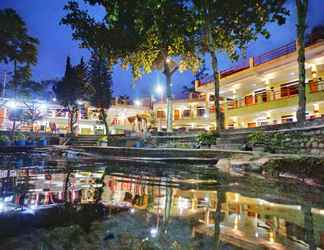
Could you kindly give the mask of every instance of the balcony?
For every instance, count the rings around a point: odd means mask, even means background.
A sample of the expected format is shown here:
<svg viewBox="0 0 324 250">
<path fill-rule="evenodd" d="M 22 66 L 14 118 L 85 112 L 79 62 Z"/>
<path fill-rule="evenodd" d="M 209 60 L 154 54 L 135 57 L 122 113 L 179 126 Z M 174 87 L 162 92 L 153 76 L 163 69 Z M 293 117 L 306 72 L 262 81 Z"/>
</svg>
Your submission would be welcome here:
<svg viewBox="0 0 324 250">
<path fill-rule="evenodd" d="M 272 89 L 253 96 L 252 95 L 241 98 L 237 98 L 232 100 L 228 100 L 227 104 L 229 116 L 238 116 L 243 115 L 275 109 L 298 105 L 298 81 L 296 81 L 287 83 L 282 86 L 280 90 L 276 90 Z M 320 81 L 315 83 L 310 83 L 306 85 L 306 94 L 307 102 L 309 103 L 321 101 L 324 101 L 324 81 Z"/>
</svg>

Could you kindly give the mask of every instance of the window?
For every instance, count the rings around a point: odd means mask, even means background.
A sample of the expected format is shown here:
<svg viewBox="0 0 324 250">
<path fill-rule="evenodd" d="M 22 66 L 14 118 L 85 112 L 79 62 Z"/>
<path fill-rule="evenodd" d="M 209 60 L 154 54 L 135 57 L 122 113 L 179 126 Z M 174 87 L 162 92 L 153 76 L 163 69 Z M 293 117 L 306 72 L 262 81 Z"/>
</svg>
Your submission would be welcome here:
<svg viewBox="0 0 324 250">
<path fill-rule="evenodd" d="M 161 119 L 165 118 L 165 111 L 160 110 L 158 111 L 157 112 L 157 118 Z"/>
<path fill-rule="evenodd" d="M 251 95 L 247 96 L 245 96 L 245 105 L 252 105 L 253 103 L 253 96 Z"/>
<path fill-rule="evenodd" d="M 183 114 L 182 112 L 183 117 L 190 117 L 191 115 L 191 110 L 189 109 L 183 110 Z"/>
<path fill-rule="evenodd" d="M 281 86 L 281 97 L 286 97 L 296 95 L 298 94 L 298 83 L 294 82 L 295 83 L 291 83 L 283 84 Z"/>
<path fill-rule="evenodd" d="M 281 119 L 282 123 L 288 123 L 293 122 L 293 115 L 284 115 L 286 116 L 282 116 Z"/>
<path fill-rule="evenodd" d="M 255 103 L 258 103 L 258 100 L 261 100 L 263 102 L 267 102 L 267 94 L 265 89 L 260 90 L 256 91 L 255 92 Z"/>
<path fill-rule="evenodd" d="M 180 118 L 180 111 L 178 110 L 174 110 L 174 120 L 179 120 Z"/>
<path fill-rule="evenodd" d="M 206 111 L 205 108 L 201 107 L 197 107 L 197 116 L 199 117 L 203 117 L 204 116 L 206 112 L 204 111 Z"/>
</svg>

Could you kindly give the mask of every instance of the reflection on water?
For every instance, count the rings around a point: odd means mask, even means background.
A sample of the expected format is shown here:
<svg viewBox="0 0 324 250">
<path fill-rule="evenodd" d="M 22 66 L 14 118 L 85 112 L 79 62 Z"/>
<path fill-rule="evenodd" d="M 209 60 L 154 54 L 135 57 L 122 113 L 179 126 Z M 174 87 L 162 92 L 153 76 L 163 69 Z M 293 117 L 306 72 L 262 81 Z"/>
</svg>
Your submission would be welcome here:
<svg viewBox="0 0 324 250">
<path fill-rule="evenodd" d="M 324 205 L 318 202 L 306 201 L 299 193 L 295 194 L 296 200 L 287 202 L 284 196 L 270 190 L 262 193 L 262 197 L 256 197 L 248 192 L 250 187 L 245 187 L 238 191 L 230 180 L 221 181 L 215 177 L 215 170 L 200 166 L 190 166 L 190 171 L 184 172 L 180 165 L 161 169 L 134 166 L 128 163 L 125 167 L 118 163 L 95 162 L 91 159 L 84 159 L 79 162 L 66 160 L 59 156 L 34 155 L 17 157 L 3 156 L 1 160 L 0 175 L 0 233 L 3 237 L 0 245 L 7 244 L 12 248 L 18 247 L 22 242 L 21 235 L 27 234 L 38 228 L 46 228 L 46 232 L 62 226 L 77 224 L 87 231 L 88 235 L 94 234 L 102 242 L 100 246 L 89 238 L 92 247 L 100 249 L 123 249 L 125 242 L 135 249 L 141 248 L 150 241 L 156 248 L 169 249 L 218 249 L 257 249 L 261 248 L 272 249 L 309 249 L 324 248 Z M 35 239 L 31 248 L 40 247 Z M 316 192 L 320 197 L 324 193 Z M 127 237 L 133 237 L 131 242 Z M 19 243 L 13 239 L 19 239 Z"/>
</svg>

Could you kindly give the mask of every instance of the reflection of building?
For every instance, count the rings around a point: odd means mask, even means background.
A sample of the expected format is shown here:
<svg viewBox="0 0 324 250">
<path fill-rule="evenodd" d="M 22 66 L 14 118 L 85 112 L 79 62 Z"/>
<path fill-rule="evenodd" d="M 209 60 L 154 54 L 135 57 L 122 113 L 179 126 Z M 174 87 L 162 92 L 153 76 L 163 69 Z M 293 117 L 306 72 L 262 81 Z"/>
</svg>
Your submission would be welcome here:
<svg viewBox="0 0 324 250">
<path fill-rule="evenodd" d="M 104 204 L 108 206 L 127 206 L 135 209 L 144 209 L 156 215 L 156 228 L 162 223 L 166 223 L 174 217 L 178 218 L 189 219 L 192 226 L 192 236 L 205 235 L 214 236 L 215 220 L 217 213 L 221 213 L 220 240 L 247 249 L 258 249 L 262 247 L 269 249 L 285 249 L 289 247 L 293 249 L 303 249 L 310 244 L 309 237 L 314 245 L 324 248 L 324 210 L 315 209 L 296 205 L 290 205 L 271 202 L 262 199 L 252 198 L 236 193 L 227 192 L 222 194 L 215 191 L 189 189 L 191 190 L 183 190 L 169 185 L 176 183 L 176 179 L 153 178 L 136 176 L 130 178 L 115 176 L 105 176 L 105 190 L 102 197 Z M 220 210 L 217 211 L 217 202 L 221 202 Z"/>
<path fill-rule="evenodd" d="M 10 118 L 12 113 L 18 110 L 24 110 L 24 112 L 39 118 L 35 119 L 34 125 L 34 131 L 45 131 L 50 132 L 54 130 L 57 133 L 66 133 L 69 129 L 69 113 L 67 109 L 57 104 L 44 102 L 27 103 L 11 100 L 13 99 L 0 99 L 0 129 L 5 130 L 9 130 L 13 125 L 13 120 Z M 108 111 L 108 124 L 112 133 L 122 133 L 126 130 L 131 131 L 140 131 L 146 129 L 147 123 L 147 119 L 149 107 L 143 106 L 137 106 L 132 104 L 115 101 L 112 106 Z M 104 130 L 104 126 L 98 121 L 99 113 L 97 109 L 86 104 L 88 103 L 84 103 L 79 106 L 80 111 L 78 115 L 77 128 L 77 133 L 86 135 L 89 134 L 103 134 Z M 16 125 L 20 130 L 27 131 L 31 131 L 31 122 L 29 122 L 27 118 L 19 119 Z"/>
<path fill-rule="evenodd" d="M 298 91 L 298 70 L 296 44 L 297 43 L 293 42 L 268 52 L 261 55 L 253 57 L 243 61 L 228 69 L 221 71 L 221 82 L 220 86 L 221 104 L 221 108 L 224 113 L 226 128 L 243 128 L 277 124 L 296 121 L 296 115 L 298 99 L 297 97 Z M 173 110 L 174 124 L 175 128 L 209 128 L 215 126 L 215 108 L 213 102 L 214 91 L 213 80 L 211 76 L 196 82 L 196 90 L 201 94 L 196 97 L 183 100 L 175 100 Z M 318 43 L 310 45 L 306 48 L 306 74 L 307 118 L 312 119 L 321 118 L 324 114 L 324 41 L 319 41 Z M 156 103 L 154 107 L 157 117 L 161 119 L 163 128 L 165 125 L 165 120 L 166 104 Z"/>
</svg>

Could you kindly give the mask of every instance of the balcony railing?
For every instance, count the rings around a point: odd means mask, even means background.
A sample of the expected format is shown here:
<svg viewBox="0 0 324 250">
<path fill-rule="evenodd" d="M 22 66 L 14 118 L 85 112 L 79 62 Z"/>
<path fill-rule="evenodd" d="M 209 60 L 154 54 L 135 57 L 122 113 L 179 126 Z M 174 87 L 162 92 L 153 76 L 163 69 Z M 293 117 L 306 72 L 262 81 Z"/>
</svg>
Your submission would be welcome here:
<svg viewBox="0 0 324 250">
<path fill-rule="evenodd" d="M 235 109 L 248 106 L 256 105 L 262 103 L 267 103 L 273 101 L 289 98 L 297 95 L 298 93 L 298 81 L 295 81 L 284 84 L 287 86 L 282 86 L 280 90 L 273 90 L 275 89 L 268 90 L 258 94 L 242 97 L 237 98 L 230 100 L 228 100 L 228 109 Z"/>
<path fill-rule="evenodd" d="M 296 51 L 296 42 L 294 41 L 280 47 L 267 52 L 257 56 L 253 57 L 253 66 L 255 66 L 260 65 L 273 60 L 282 56 L 287 55 Z M 249 58 L 247 58 L 238 63 L 231 67 L 220 72 L 221 78 L 223 78 L 233 74 L 244 70 L 249 68 L 250 67 Z M 210 75 L 201 80 L 199 84 L 200 86 L 206 84 L 213 82 L 213 75 Z M 308 44 L 311 45 L 313 44 Z"/>
<path fill-rule="evenodd" d="M 280 57 L 291 53 L 296 51 L 296 42 L 294 41 L 275 49 L 267 52 L 258 56 L 254 57 L 254 63 L 255 67 L 257 65 L 263 64 L 270 61 Z"/>
</svg>

